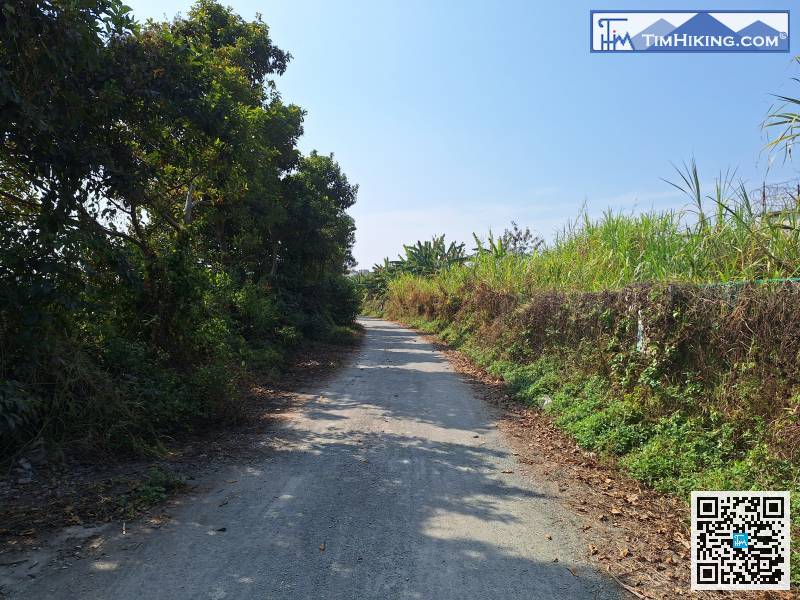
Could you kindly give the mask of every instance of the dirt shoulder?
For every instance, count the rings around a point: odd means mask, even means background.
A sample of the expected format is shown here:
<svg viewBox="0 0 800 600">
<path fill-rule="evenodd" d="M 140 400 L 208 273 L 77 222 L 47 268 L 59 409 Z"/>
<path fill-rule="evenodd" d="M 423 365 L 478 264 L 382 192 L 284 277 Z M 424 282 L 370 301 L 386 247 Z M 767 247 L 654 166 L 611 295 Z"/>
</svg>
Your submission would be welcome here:
<svg viewBox="0 0 800 600">
<path fill-rule="evenodd" d="M 160 507 L 167 498 L 192 489 L 194 480 L 225 465 L 266 451 L 260 441 L 265 433 L 295 407 L 308 399 L 304 391 L 311 383 L 323 381 L 349 360 L 361 343 L 361 334 L 348 345 L 306 344 L 293 355 L 278 379 L 254 378 L 246 382 L 242 418 L 233 424 L 164 441 L 164 451 L 156 458 L 123 460 L 111 457 L 69 457 L 57 463 L 44 460 L 34 451 L 19 458 L 0 477 L 0 568 L 10 565 L 21 550 L 35 550 L 45 536 L 73 526 L 89 527 L 113 521 L 125 522 L 144 515 L 155 525 L 161 520 Z"/>
</svg>

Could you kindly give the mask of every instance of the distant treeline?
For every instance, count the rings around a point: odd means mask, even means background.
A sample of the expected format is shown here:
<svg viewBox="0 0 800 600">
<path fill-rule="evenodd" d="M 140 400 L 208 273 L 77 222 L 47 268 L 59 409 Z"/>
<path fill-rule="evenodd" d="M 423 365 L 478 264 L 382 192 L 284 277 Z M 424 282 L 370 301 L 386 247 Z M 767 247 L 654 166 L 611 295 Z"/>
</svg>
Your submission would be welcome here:
<svg viewBox="0 0 800 600">
<path fill-rule="evenodd" d="M 332 156 L 299 153 L 304 110 L 282 101 L 273 79 L 284 72 L 291 56 L 272 43 L 267 25 L 259 19 L 249 22 L 212 0 L 199 0 L 184 17 L 138 24 L 119 0 L 22 0 L 0 5 L 0 434 L 0 455 L 8 457 L 34 443 L 44 442 L 52 449 L 153 450 L 164 433 L 235 415 L 239 376 L 252 369 L 275 370 L 289 348 L 304 338 L 333 339 L 351 324 L 359 306 L 347 270 L 352 265 L 353 221 L 344 211 L 355 202 L 357 187 L 349 183 Z"/>
</svg>

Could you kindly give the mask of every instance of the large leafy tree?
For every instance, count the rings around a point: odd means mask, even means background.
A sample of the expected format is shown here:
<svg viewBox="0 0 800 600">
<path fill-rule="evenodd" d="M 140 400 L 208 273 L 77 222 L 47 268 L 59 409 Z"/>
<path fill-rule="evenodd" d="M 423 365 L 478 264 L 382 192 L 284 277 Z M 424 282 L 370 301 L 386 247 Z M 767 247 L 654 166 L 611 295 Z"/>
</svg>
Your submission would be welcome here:
<svg viewBox="0 0 800 600">
<path fill-rule="evenodd" d="M 118 0 L 23 0 L 0 7 L 0 312 L 0 420 L 17 423 L 23 405 L 70 406 L 69 419 L 76 419 L 104 389 L 103 411 L 115 411 L 116 427 L 142 426 L 143 415 L 160 415 L 157 420 L 182 420 L 178 410 L 206 414 L 205 397 L 217 402 L 229 392 L 233 366 L 280 355 L 274 346 L 295 338 L 294 330 L 320 333 L 354 318 L 354 295 L 343 273 L 352 262 L 353 222 L 345 211 L 355 202 L 356 190 L 329 155 L 302 156 L 296 147 L 305 115 L 299 107 L 282 102 L 274 79 L 284 72 L 291 56 L 274 45 L 262 19 L 247 21 L 213 0 L 199 0 L 186 15 L 167 22 L 136 23 Z M 42 387 L 38 382 L 45 371 L 69 383 Z M 111 375 L 119 384 L 99 383 Z M 81 368 L 59 368 L 71 361 Z"/>
<path fill-rule="evenodd" d="M 291 276 L 315 280 L 327 273 L 343 272 L 355 264 L 351 252 L 354 239 L 355 226 L 353 220 L 345 211 L 355 203 L 358 188 L 350 183 L 332 156 L 324 156 L 312 151 L 310 156 L 302 158 L 296 171 L 284 181 L 285 196 L 293 200 L 287 206 L 287 221 L 278 240 L 282 247 L 281 265 L 273 264 L 271 269 L 274 274 L 279 266 Z"/>
<path fill-rule="evenodd" d="M 148 22 L 140 35 L 117 47 L 118 63 L 138 64 L 137 76 L 127 79 L 131 97 L 129 150 L 138 160 L 137 169 L 121 176 L 114 191 L 121 199 L 114 206 L 125 214 L 144 257 L 145 294 L 141 309 L 152 316 L 154 342 L 161 344 L 183 336 L 204 290 L 189 276 L 201 264 L 226 271 L 240 282 L 258 272 L 258 263 L 270 250 L 270 233 L 285 217 L 284 201 L 280 195 L 281 181 L 300 158 L 295 146 L 302 129 L 302 110 L 282 104 L 269 77 L 284 72 L 289 56 L 272 44 L 267 26 L 259 20 L 248 22 L 219 4 L 205 0 L 197 3 L 186 16 L 169 23 Z"/>
<path fill-rule="evenodd" d="M 114 77 L 115 64 L 110 47 L 136 34 L 136 26 L 121 3 L 115 0 L 49 1 L 23 0 L 2 5 L 0 20 L 0 228 L 0 356 L 0 377 L 25 377 L 37 368 L 36 356 L 46 351 L 49 332 L 78 333 L 73 316 L 86 285 L 87 255 L 94 255 L 96 262 L 108 261 L 114 250 L 108 243 L 110 234 L 130 238 L 96 217 L 119 151 L 124 145 L 122 118 L 127 104 L 120 77 Z"/>
</svg>

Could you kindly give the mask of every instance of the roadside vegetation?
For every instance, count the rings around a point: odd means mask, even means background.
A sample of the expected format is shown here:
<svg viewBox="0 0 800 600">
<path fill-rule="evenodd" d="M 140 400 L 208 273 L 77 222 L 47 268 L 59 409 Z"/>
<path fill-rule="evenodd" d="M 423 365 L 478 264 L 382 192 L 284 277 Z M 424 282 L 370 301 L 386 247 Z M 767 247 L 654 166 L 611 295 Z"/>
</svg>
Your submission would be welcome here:
<svg viewBox="0 0 800 600">
<path fill-rule="evenodd" d="M 286 70 L 291 55 L 272 44 L 267 25 L 259 19 L 249 22 L 212 0 L 199 0 L 187 14 L 171 21 L 138 23 L 119 0 L 25 0 L 0 7 L 0 255 L 0 458 L 7 460 L 35 448 L 56 457 L 64 451 L 156 454 L 164 436 L 236 418 L 243 380 L 250 373 L 277 373 L 287 352 L 307 339 L 335 341 L 347 336 L 359 305 L 348 271 L 355 224 L 344 211 L 355 202 L 357 187 L 349 182 L 331 155 L 301 154 L 296 145 L 303 131 L 304 110 L 282 101 L 274 80 Z"/>
<path fill-rule="evenodd" d="M 612 460 L 631 476 L 660 491 L 686 497 L 695 489 L 791 489 L 796 536 L 800 523 L 800 320 L 800 197 L 791 197 L 765 208 L 729 177 L 717 182 L 711 193 L 704 193 L 696 167 L 692 163 L 679 171 L 677 186 L 691 198 L 686 210 L 630 215 L 608 212 L 596 221 L 582 215 L 547 244 L 516 227 L 477 243 L 471 255 L 450 256 L 441 237 L 433 241 L 440 254 L 422 269 L 407 246 L 405 255 L 359 276 L 365 309 L 434 333 L 494 375 L 501 377 L 517 400 L 546 412 L 583 447 Z M 794 582 L 800 578 L 795 551 Z"/>
</svg>

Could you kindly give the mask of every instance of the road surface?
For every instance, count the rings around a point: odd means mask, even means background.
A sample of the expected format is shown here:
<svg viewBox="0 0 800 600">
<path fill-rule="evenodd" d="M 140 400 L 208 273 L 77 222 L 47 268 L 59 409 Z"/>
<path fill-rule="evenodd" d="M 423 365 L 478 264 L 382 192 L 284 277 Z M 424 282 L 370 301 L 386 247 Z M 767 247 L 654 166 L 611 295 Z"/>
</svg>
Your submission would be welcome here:
<svg viewBox="0 0 800 600">
<path fill-rule="evenodd" d="M 297 414 L 264 437 L 271 450 L 255 463 L 224 468 L 175 505 L 170 522 L 157 529 L 128 524 L 124 536 L 118 523 L 100 529 L 96 552 L 82 559 L 53 558 L 37 568 L 35 579 L 28 578 L 9 590 L 13 598 L 150 599 L 428 599 L 441 600 L 622 598 L 624 593 L 587 560 L 578 520 L 520 471 L 507 442 L 496 428 L 496 411 L 474 395 L 441 354 L 413 332 L 379 319 L 363 319 L 367 337 L 351 363 L 314 390 L 314 399 L 297 409 Z"/>
</svg>

